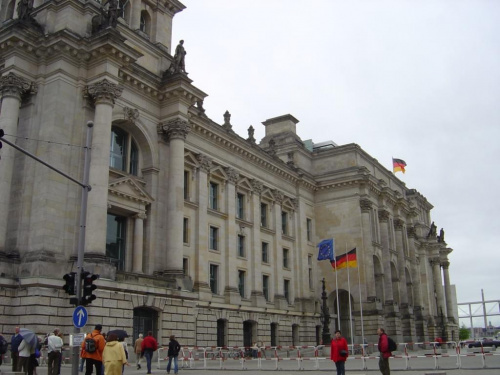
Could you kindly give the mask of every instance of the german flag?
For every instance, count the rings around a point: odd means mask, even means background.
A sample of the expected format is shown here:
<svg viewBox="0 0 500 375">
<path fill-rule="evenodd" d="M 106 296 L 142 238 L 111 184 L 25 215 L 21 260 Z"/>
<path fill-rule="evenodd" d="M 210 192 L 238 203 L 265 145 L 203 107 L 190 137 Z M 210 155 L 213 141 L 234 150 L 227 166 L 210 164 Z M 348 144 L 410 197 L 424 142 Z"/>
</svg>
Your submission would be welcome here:
<svg viewBox="0 0 500 375">
<path fill-rule="evenodd" d="M 334 261 L 331 262 L 332 268 L 333 268 L 335 272 L 337 269 L 341 269 L 349 267 L 349 268 L 353 268 L 357 267 L 357 260 L 356 247 L 348 252 L 342 255 L 336 257 L 336 262 Z"/>
<path fill-rule="evenodd" d="M 404 160 L 400 159 L 393 158 L 393 173 L 400 171 L 404 173 L 405 173 L 406 162 Z"/>
</svg>

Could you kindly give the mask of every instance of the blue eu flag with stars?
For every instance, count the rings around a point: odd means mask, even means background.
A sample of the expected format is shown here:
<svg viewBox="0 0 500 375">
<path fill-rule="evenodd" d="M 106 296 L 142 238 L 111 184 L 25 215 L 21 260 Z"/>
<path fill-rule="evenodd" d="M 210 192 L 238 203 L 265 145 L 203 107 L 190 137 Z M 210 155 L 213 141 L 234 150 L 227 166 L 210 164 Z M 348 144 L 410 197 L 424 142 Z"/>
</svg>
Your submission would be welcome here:
<svg viewBox="0 0 500 375">
<path fill-rule="evenodd" d="M 319 249 L 318 257 L 318 261 L 323 260 L 334 260 L 334 240 L 332 239 L 326 239 L 322 241 L 317 245 Z"/>
</svg>

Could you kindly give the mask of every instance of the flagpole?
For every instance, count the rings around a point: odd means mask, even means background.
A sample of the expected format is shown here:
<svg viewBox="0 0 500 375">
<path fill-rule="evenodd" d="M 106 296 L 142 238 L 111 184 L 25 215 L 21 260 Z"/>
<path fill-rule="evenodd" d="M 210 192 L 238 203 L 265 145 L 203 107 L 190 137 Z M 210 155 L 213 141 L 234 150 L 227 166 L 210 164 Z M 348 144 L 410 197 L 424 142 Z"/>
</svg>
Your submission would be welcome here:
<svg viewBox="0 0 500 375">
<path fill-rule="evenodd" d="M 362 333 L 362 344 L 364 345 L 365 341 L 364 330 L 363 315 L 362 298 L 361 287 L 360 278 L 360 274 L 361 266 L 357 256 L 358 275 L 358 286 L 359 290 L 360 306 L 361 327 Z M 364 346 L 361 347 L 365 348 L 364 347 Z"/>
<path fill-rule="evenodd" d="M 351 343 L 353 351 L 354 354 L 354 348 L 353 337 L 354 335 L 352 321 L 352 310 L 351 301 L 350 294 L 351 296 L 350 289 L 350 276 L 349 267 L 350 269 L 349 262 L 349 257 L 347 253 L 347 242 L 346 245 L 346 257 L 348 273 L 348 291 L 349 307 L 350 323 Z"/>
<path fill-rule="evenodd" d="M 336 290 L 337 308 L 337 320 L 338 328 L 336 329 L 340 330 L 341 329 L 340 322 L 340 314 L 339 301 L 338 282 L 338 275 L 337 277 L 338 272 L 337 265 L 336 256 L 334 260 L 335 266 L 335 272 Z"/>
</svg>

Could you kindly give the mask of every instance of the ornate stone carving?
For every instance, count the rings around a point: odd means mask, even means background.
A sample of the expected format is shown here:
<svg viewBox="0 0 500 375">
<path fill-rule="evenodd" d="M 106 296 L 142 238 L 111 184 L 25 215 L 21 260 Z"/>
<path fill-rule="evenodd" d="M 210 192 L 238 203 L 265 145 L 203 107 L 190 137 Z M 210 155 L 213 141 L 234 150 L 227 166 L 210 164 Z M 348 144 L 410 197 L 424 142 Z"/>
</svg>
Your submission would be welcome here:
<svg viewBox="0 0 500 375">
<path fill-rule="evenodd" d="M 284 198 L 284 194 L 283 192 L 276 189 L 272 191 L 274 192 L 273 193 L 275 201 L 279 204 L 282 204 Z"/>
<path fill-rule="evenodd" d="M 256 139 L 254 137 L 254 131 L 255 131 L 252 125 L 250 125 L 250 127 L 248 129 L 248 136 L 247 141 L 254 144 L 256 143 Z"/>
<path fill-rule="evenodd" d="M 441 265 L 444 269 L 448 269 L 450 265 L 450 262 L 448 261 L 443 261 L 442 263 L 441 261 Z"/>
<path fill-rule="evenodd" d="M 96 104 L 109 104 L 114 106 L 116 99 L 122 95 L 123 88 L 111 82 L 104 78 L 103 80 L 91 85 L 87 86 L 84 91 L 86 95 L 92 97 L 95 101 Z"/>
<path fill-rule="evenodd" d="M 230 122 L 231 115 L 226 109 L 226 111 L 223 116 L 224 118 L 224 124 L 221 126 L 227 131 L 228 131 L 232 130 L 232 126 Z"/>
<path fill-rule="evenodd" d="M 299 202 L 297 198 L 293 198 L 290 200 L 292 204 L 294 209 L 296 209 L 298 206 Z"/>
<path fill-rule="evenodd" d="M 200 114 L 200 115 L 204 115 L 205 113 L 205 109 L 203 107 L 204 101 L 202 99 L 198 99 L 196 102 L 196 105 L 198 110 Z"/>
<path fill-rule="evenodd" d="M 411 227 L 407 227 L 407 234 L 408 238 L 415 238 L 417 237 L 416 232 L 416 230 L 414 226 L 409 226 Z"/>
<path fill-rule="evenodd" d="M 368 199 L 361 199 L 360 202 L 361 211 L 364 213 L 369 212 L 372 208 L 372 202 Z"/>
<path fill-rule="evenodd" d="M 143 212 L 139 213 L 138 213 L 133 217 L 136 219 L 146 220 L 147 219 L 147 215 Z"/>
<path fill-rule="evenodd" d="M 239 178 L 239 172 L 233 168 L 229 167 L 226 167 L 224 168 L 228 178 L 228 181 L 234 184 L 236 184 Z"/>
<path fill-rule="evenodd" d="M 212 167 L 212 159 L 207 156 L 202 154 L 198 154 L 197 156 L 196 154 L 196 158 L 199 163 L 199 168 L 204 171 L 204 172 L 209 173 Z"/>
<path fill-rule="evenodd" d="M 432 257 L 434 258 L 429 258 L 429 261 L 432 266 L 436 265 L 436 264 L 440 265 L 440 258 L 438 257 Z"/>
<path fill-rule="evenodd" d="M 403 220 L 399 219 L 395 219 L 394 222 L 394 226 L 395 230 L 401 231 L 403 230 L 403 226 L 404 224 Z"/>
<path fill-rule="evenodd" d="M 251 180 L 251 184 L 253 191 L 254 192 L 260 195 L 262 193 L 263 189 L 263 183 L 259 181 L 254 179 L 255 180 Z"/>
<path fill-rule="evenodd" d="M 161 127 L 165 140 L 178 139 L 185 139 L 187 135 L 191 129 L 191 127 L 188 122 L 179 118 L 174 119 L 169 121 L 161 125 Z"/>
<path fill-rule="evenodd" d="M 274 156 L 276 155 L 276 142 L 272 138 L 269 142 L 269 147 L 267 151 L 269 155 Z"/>
<path fill-rule="evenodd" d="M 37 94 L 37 87 L 35 83 L 29 81 L 24 78 L 17 75 L 12 72 L 4 76 L 0 77 L 0 89 L 2 93 L 2 97 L 13 97 L 21 101 L 23 94 Z"/>
<path fill-rule="evenodd" d="M 128 107 L 124 107 L 123 109 L 124 113 L 124 119 L 131 121 L 133 124 L 139 117 L 139 112 L 137 109 L 133 109 Z"/>
<path fill-rule="evenodd" d="M 382 210 L 378 211 L 378 217 L 380 222 L 387 222 L 389 220 L 389 216 L 390 216 L 388 211 L 386 210 Z"/>
</svg>

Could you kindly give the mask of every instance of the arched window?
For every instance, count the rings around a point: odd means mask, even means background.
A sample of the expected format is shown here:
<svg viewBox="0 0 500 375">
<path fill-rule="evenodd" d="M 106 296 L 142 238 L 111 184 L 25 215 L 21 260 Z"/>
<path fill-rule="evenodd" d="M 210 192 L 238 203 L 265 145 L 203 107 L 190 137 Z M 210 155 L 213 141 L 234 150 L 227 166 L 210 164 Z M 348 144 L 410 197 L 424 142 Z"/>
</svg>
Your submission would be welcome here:
<svg viewBox="0 0 500 375">
<path fill-rule="evenodd" d="M 141 31 L 149 36 L 150 34 L 150 26 L 151 22 L 149 21 L 151 20 L 149 15 L 147 11 L 146 10 L 142 10 L 140 16 L 140 31 Z"/>
<path fill-rule="evenodd" d="M 129 134 L 121 129 L 116 127 L 112 127 L 110 150 L 110 160 L 109 164 L 111 168 L 117 169 L 133 175 L 138 175 L 139 153 L 138 148 L 135 142 Z"/>
<path fill-rule="evenodd" d="M 9 2 L 6 13 L 5 20 L 8 20 L 13 18 L 14 17 L 15 1 L 16 0 L 13 0 Z"/>
<path fill-rule="evenodd" d="M 119 3 L 119 17 L 123 18 L 127 24 L 130 24 L 130 13 L 131 5 L 129 0 L 120 0 Z"/>
</svg>

